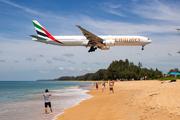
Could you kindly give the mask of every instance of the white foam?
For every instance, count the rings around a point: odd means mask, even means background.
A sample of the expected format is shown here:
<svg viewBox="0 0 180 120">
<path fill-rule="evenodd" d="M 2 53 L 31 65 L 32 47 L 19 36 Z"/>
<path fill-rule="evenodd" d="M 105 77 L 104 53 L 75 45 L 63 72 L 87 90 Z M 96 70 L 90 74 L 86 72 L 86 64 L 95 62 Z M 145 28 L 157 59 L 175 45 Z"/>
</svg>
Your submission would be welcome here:
<svg viewBox="0 0 180 120">
<path fill-rule="evenodd" d="M 64 89 L 55 90 L 51 91 L 52 96 L 50 98 L 52 104 L 53 112 L 53 113 L 47 115 L 44 115 L 44 103 L 42 94 L 35 95 L 31 95 L 27 96 L 31 98 L 31 100 L 27 101 L 18 102 L 3 104 L 1 105 L 0 103 L 0 113 L 1 119 L 11 119 L 13 115 L 13 119 L 21 119 L 26 118 L 26 120 L 39 120 L 43 119 L 50 120 L 55 120 L 57 116 L 61 115 L 65 109 L 78 105 L 81 101 L 91 98 L 92 96 L 86 93 L 87 92 L 90 90 L 84 90 L 77 86 L 73 86 L 75 87 L 68 87 Z M 48 110 L 49 112 L 49 109 Z"/>
<path fill-rule="evenodd" d="M 77 100 L 76 98 L 77 101 L 75 103 L 74 100 L 70 101 L 74 103 L 70 104 L 69 103 L 69 107 L 66 107 L 64 110 L 68 108 L 73 107 L 77 105 L 80 105 L 78 104 L 84 100 L 89 99 L 92 97 L 94 96 L 92 96 L 88 94 L 87 93 L 88 97 L 86 98 Z M 55 116 L 54 117 L 52 120 L 56 120 L 58 116 L 59 116 L 65 112 L 62 112 L 60 113 Z"/>
<path fill-rule="evenodd" d="M 65 92 L 61 93 L 55 93 L 52 95 L 59 96 L 63 96 L 61 97 L 66 96 L 70 97 L 69 98 L 64 100 L 61 100 L 60 106 L 62 105 L 64 106 L 64 110 L 68 108 L 73 107 L 77 105 L 84 100 L 89 99 L 92 97 L 94 97 L 86 93 L 90 90 L 86 90 L 80 89 L 80 88 L 76 86 L 77 87 L 73 87 L 67 88 L 63 90 Z M 62 112 L 60 113 L 55 116 L 54 116 L 53 120 L 57 119 L 57 115 L 58 116 L 64 113 L 65 112 Z M 61 89 L 60 92 L 62 92 Z"/>
</svg>

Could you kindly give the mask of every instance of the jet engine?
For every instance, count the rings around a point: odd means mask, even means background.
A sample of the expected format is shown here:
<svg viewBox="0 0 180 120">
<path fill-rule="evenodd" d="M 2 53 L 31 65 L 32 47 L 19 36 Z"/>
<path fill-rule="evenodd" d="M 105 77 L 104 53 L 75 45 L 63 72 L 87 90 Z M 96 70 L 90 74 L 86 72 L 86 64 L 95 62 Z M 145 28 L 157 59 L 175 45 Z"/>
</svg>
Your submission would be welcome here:
<svg viewBox="0 0 180 120">
<path fill-rule="evenodd" d="M 105 46 L 113 47 L 115 43 L 115 40 L 110 39 L 108 40 L 104 40 L 103 43 Z"/>
<path fill-rule="evenodd" d="M 109 50 L 110 47 L 108 46 L 103 46 L 99 48 L 102 50 Z"/>
</svg>

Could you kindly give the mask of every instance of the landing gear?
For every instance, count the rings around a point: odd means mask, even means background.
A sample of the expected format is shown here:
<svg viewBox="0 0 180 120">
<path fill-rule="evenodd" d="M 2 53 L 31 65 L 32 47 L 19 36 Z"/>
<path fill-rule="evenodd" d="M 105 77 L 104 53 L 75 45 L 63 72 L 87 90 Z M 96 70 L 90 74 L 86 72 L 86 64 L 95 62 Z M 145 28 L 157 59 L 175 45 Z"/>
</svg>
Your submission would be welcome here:
<svg viewBox="0 0 180 120">
<path fill-rule="evenodd" d="M 144 45 L 142 45 L 142 50 L 144 50 Z"/>
<path fill-rule="evenodd" d="M 88 52 L 93 52 L 98 48 L 96 47 L 91 46 Z"/>
</svg>

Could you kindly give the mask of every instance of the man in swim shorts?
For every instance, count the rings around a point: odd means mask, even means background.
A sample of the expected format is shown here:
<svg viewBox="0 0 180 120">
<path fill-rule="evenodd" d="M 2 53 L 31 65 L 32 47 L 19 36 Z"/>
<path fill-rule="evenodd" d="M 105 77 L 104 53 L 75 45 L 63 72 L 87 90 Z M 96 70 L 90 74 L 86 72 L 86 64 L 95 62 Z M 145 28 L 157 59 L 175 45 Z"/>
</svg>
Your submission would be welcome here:
<svg viewBox="0 0 180 120">
<path fill-rule="evenodd" d="M 114 85 L 112 81 L 109 83 L 110 92 L 111 94 L 111 91 L 114 93 L 113 87 Z"/>
<path fill-rule="evenodd" d="M 51 112 L 52 112 L 51 101 L 50 103 L 49 96 L 51 96 L 51 95 L 48 90 L 49 89 L 46 89 L 44 95 L 43 93 L 45 105 L 45 112 L 47 115 L 47 106 L 49 106 Z"/>
</svg>

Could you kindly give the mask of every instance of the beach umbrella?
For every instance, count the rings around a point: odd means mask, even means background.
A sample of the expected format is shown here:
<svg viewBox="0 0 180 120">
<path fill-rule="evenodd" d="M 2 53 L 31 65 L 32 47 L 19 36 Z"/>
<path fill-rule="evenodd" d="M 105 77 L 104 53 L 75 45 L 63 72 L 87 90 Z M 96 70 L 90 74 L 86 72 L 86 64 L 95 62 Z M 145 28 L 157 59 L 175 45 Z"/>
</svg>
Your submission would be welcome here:
<svg viewBox="0 0 180 120">
<path fill-rule="evenodd" d="M 180 75 L 180 73 L 176 72 L 171 72 L 170 75 Z"/>
<path fill-rule="evenodd" d="M 180 75 L 180 73 L 176 72 L 171 72 L 170 75 L 175 75 L 175 79 L 177 75 Z"/>
</svg>

